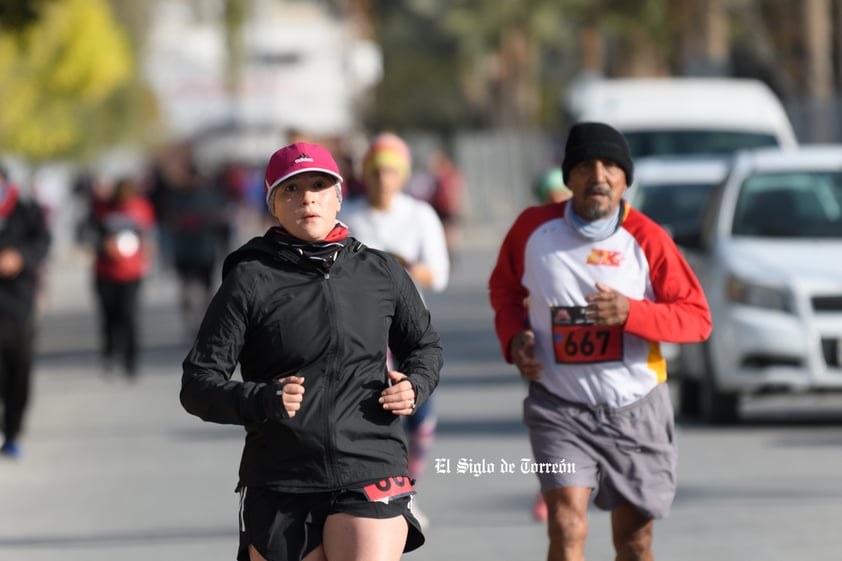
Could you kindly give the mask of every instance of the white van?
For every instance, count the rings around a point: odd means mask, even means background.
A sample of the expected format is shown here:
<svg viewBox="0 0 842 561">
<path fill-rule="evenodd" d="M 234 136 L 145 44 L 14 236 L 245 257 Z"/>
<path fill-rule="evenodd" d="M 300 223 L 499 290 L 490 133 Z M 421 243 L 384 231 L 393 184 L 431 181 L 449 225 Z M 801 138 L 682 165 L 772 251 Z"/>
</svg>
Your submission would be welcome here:
<svg viewBox="0 0 842 561">
<path fill-rule="evenodd" d="M 652 156 L 682 156 L 700 154 L 730 154 L 739 149 L 771 146 L 794 147 L 797 143 L 792 126 L 781 102 L 765 84 L 757 80 L 724 78 L 633 78 L 629 79 L 588 79 L 571 88 L 566 107 L 571 121 L 603 121 L 622 131 L 628 139 L 633 157 Z"/>
</svg>

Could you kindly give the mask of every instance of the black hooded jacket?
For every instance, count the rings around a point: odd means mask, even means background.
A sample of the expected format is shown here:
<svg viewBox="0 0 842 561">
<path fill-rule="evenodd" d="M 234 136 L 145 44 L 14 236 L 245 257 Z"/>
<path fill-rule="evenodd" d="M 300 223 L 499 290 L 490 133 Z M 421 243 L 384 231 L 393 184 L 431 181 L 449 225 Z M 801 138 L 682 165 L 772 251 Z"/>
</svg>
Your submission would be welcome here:
<svg viewBox="0 0 842 561">
<path fill-rule="evenodd" d="M 19 199 L 7 216 L 0 216 L 0 250 L 15 249 L 20 252 L 23 260 L 23 270 L 14 277 L 0 277 L 0 314 L 26 325 L 32 320 L 35 309 L 35 300 L 38 284 L 38 276 L 41 265 L 46 259 L 51 241 L 51 235 L 41 209 L 35 202 Z"/>
<path fill-rule="evenodd" d="M 297 492 L 331 490 L 407 473 L 407 451 L 400 417 L 384 410 L 378 400 L 387 383 L 387 346 L 391 348 L 400 371 L 408 375 L 420 406 L 436 387 L 442 363 L 441 345 L 429 314 L 408 274 L 394 259 L 349 237 L 332 262 L 319 263 L 280 241 L 280 235 L 272 229 L 229 255 L 223 266 L 223 283 L 210 304 L 194 345 L 183 362 L 181 401 L 186 410 L 210 422 L 244 425 L 247 433 L 239 471 L 239 486 L 266 486 L 280 491 Z M 279 386 L 272 381 L 287 375 L 303 376 L 305 391 L 301 408 L 293 418 L 288 418 L 275 394 Z M 231 380 L 238 362 L 243 382 Z"/>
</svg>

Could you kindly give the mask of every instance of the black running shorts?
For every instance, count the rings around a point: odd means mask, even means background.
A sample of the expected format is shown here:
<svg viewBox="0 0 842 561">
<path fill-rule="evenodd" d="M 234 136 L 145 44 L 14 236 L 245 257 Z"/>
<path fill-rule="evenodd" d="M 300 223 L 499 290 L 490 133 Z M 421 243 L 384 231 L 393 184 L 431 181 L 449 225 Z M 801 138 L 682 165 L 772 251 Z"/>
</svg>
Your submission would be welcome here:
<svg viewBox="0 0 842 561">
<path fill-rule="evenodd" d="M 239 538 L 238 561 L 249 561 L 248 546 L 252 545 L 266 558 L 272 561 L 299 561 L 322 544 L 322 532 L 327 516 L 337 513 L 345 513 L 360 517 L 384 519 L 403 515 L 408 524 L 408 533 L 404 553 L 422 546 L 425 540 L 419 523 L 411 512 L 409 506 L 411 497 L 407 496 L 395 499 L 388 503 L 372 501 L 360 490 L 346 490 L 312 493 L 287 493 L 274 491 L 263 487 L 244 487 L 240 489 Z"/>
</svg>

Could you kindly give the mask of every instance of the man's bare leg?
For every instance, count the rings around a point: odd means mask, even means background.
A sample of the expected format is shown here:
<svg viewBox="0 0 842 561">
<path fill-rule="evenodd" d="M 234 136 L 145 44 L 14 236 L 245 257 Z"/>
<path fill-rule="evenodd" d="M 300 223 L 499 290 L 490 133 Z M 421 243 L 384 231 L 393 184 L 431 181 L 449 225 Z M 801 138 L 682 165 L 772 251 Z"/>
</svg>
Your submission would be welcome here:
<svg viewBox="0 0 842 561">
<path fill-rule="evenodd" d="M 611 514 L 613 539 L 617 561 L 654 561 L 652 549 L 654 520 L 643 515 L 635 507 L 628 503 L 624 503 L 613 510 Z"/>
<path fill-rule="evenodd" d="M 584 551 L 588 528 L 587 509 L 592 489 L 588 487 L 564 487 L 545 492 L 544 496 L 548 509 L 548 526 L 549 542 L 548 561 L 584 561 Z"/>
</svg>

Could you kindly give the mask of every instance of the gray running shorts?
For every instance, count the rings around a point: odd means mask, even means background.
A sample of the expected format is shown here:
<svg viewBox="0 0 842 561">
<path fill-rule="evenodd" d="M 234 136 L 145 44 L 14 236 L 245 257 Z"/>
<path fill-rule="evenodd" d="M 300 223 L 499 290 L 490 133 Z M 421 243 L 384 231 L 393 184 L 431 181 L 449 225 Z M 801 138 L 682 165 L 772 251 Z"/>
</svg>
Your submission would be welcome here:
<svg viewBox="0 0 842 561">
<path fill-rule="evenodd" d="M 620 408 L 596 408 L 563 400 L 551 393 L 538 383 L 532 382 L 524 402 L 524 422 L 528 428 L 534 459 L 532 470 L 537 475 L 543 492 L 562 487 L 580 486 L 597 489 L 594 502 L 599 509 L 611 510 L 625 502 L 632 504 L 645 516 L 656 519 L 668 516 L 676 490 L 677 447 L 675 440 L 674 415 L 667 384 L 662 383 L 638 401 Z"/>
</svg>

